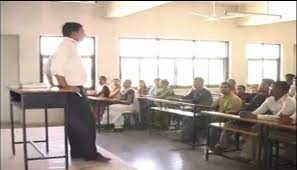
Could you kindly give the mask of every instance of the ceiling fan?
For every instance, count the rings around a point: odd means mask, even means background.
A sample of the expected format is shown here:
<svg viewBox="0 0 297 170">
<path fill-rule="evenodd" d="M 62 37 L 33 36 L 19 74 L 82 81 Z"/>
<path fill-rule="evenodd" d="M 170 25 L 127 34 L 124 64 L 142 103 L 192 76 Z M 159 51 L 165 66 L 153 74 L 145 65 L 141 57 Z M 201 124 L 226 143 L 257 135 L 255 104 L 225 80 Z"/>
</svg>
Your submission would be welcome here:
<svg viewBox="0 0 297 170">
<path fill-rule="evenodd" d="M 193 15 L 201 17 L 208 18 L 205 20 L 210 21 L 217 21 L 221 19 L 231 19 L 236 18 L 245 17 L 251 14 L 241 13 L 232 13 L 225 11 L 224 14 L 225 15 L 219 16 L 216 14 L 216 6 L 215 1 L 212 1 L 212 13 L 211 15 L 203 14 L 195 12 L 189 12 L 190 15 Z"/>
<path fill-rule="evenodd" d="M 216 13 L 216 10 L 215 1 L 212 1 L 212 13 L 211 15 L 203 14 L 195 12 L 189 12 L 190 15 L 193 15 L 201 17 L 207 18 L 207 21 L 217 21 L 221 19 L 227 19 L 240 18 L 249 16 L 253 15 L 260 16 L 266 16 L 271 17 L 282 18 L 282 16 L 278 14 L 270 14 L 269 11 L 269 5 L 267 1 L 267 13 L 263 13 L 249 12 L 242 12 L 224 11 L 224 15 L 220 16 L 219 17 Z M 240 4 L 238 4 L 239 9 L 238 10 L 238 11 L 242 11 L 240 9 Z"/>
</svg>

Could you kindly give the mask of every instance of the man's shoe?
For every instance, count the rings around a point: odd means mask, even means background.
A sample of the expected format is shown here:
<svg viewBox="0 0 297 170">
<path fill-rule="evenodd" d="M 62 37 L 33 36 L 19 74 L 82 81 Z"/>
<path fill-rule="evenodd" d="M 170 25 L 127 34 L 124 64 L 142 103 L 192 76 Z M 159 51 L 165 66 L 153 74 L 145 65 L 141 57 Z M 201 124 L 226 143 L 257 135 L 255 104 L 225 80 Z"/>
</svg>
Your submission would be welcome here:
<svg viewBox="0 0 297 170">
<path fill-rule="evenodd" d="M 110 161 L 111 159 L 107 157 L 105 157 L 99 153 L 96 153 L 96 156 L 88 157 L 84 159 L 87 161 L 96 161 L 106 163 Z"/>
</svg>

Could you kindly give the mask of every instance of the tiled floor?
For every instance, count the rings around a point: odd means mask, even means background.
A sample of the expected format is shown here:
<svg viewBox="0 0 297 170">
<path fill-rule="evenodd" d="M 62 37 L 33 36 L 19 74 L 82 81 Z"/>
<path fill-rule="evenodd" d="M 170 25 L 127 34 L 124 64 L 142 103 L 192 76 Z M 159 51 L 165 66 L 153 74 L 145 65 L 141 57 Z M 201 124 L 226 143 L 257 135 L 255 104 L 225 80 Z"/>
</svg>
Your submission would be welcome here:
<svg viewBox="0 0 297 170">
<path fill-rule="evenodd" d="M 181 143 L 170 140 L 173 136 L 162 132 L 161 135 L 156 132 L 151 134 L 147 131 L 133 131 L 118 132 L 104 132 L 97 135 L 97 140 L 98 150 L 103 154 L 112 158 L 112 162 L 107 164 L 91 162 L 87 162 L 80 160 L 72 160 L 70 164 L 71 170 L 130 170 L 134 169 L 143 170 L 251 170 L 256 168 L 250 165 L 244 164 L 234 161 L 228 160 L 224 158 L 212 155 L 207 163 L 204 159 L 204 148 L 198 148 L 194 150 L 189 149 L 189 146 Z M 10 133 L 9 129 L 1 129 L 1 170 L 23 170 L 23 154 L 22 145 L 17 145 L 17 155 L 12 157 L 10 140 Z M 49 132 L 50 136 L 50 155 L 63 154 L 64 149 L 63 140 L 63 127 L 51 127 Z M 30 170 L 46 170 L 44 169 L 57 170 L 64 169 L 64 159 L 52 159 L 54 160 L 28 162 Z M 30 134 L 30 139 L 42 138 L 44 134 L 44 128 L 32 128 L 28 130 L 28 134 Z M 38 154 L 28 145 L 30 156 L 38 156 Z M 16 132 L 17 140 L 21 140 L 21 131 L 19 128 Z"/>
<path fill-rule="evenodd" d="M 23 151 L 23 145 L 21 144 L 16 145 L 16 156 L 12 156 L 10 130 L 8 129 L 1 129 L 1 170 L 24 170 Z M 122 160 L 113 154 L 102 148 L 98 146 L 98 150 L 103 154 L 107 156 L 112 158 L 112 162 L 108 163 L 87 162 L 82 160 L 70 160 L 70 169 L 73 170 L 127 170 L 131 170 L 135 169 L 130 166 Z M 64 153 L 63 127 L 51 127 L 49 131 L 50 139 L 50 151 L 49 155 L 55 156 L 64 154 Z M 29 161 L 29 170 L 44 170 L 48 169 L 53 170 L 60 170 L 64 169 L 65 159 L 52 159 L 48 160 Z M 31 128 L 27 130 L 28 135 L 28 139 L 41 139 L 44 135 L 44 128 Z M 28 143 L 28 152 L 30 157 L 40 156 Z M 17 129 L 15 135 L 17 141 L 21 141 L 22 131 L 19 129 Z M 44 144 L 38 144 L 39 148 L 44 148 Z"/>
</svg>

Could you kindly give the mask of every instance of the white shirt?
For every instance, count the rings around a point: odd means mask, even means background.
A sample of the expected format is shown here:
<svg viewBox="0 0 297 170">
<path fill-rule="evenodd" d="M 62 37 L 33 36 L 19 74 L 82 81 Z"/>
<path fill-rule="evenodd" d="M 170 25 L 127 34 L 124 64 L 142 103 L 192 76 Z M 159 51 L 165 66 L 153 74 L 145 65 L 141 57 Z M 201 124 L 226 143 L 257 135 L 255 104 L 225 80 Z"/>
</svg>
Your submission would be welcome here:
<svg viewBox="0 0 297 170">
<path fill-rule="evenodd" d="M 262 105 L 254 111 L 252 113 L 257 115 L 258 119 L 275 120 L 280 117 L 278 116 L 281 115 L 291 115 L 296 112 L 296 100 L 288 95 L 286 94 L 277 101 L 275 100 L 273 96 L 266 98 L 266 99 Z M 263 115 L 268 111 L 272 112 L 273 115 Z"/>
<path fill-rule="evenodd" d="M 77 41 L 67 37 L 64 38 L 64 39 L 57 49 L 53 56 L 51 63 L 51 67 L 50 72 L 51 70 L 52 75 L 57 75 L 65 77 L 65 79 L 68 85 L 73 86 L 81 86 L 85 84 L 87 76 L 80 57 L 78 51 L 77 45 Z"/>
<path fill-rule="evenodd" d="M 50 72 L 51 64 L 52 57 L 51 56 L 43 66 L 43 73 L 47 75 L 51 75 L 51 70 Z"/>
<path fill-rule="evenodd" d="M 293 97 L 294 95 L 295 97 L 296 91 L 296 86 L 297 85 L 293 84 L 290 86 L 289 95 Z"/>
<path fill-rule="evenodd" d="M 108 87 L 108 88 L 111 92 L 111 87 L 107 84 L 100 85 L 100 83 L 98 87 L 96 90 L 96 94 L 100 93 L 102 91 L 103 87 L 106 87 L 104 86 Z"/>
</svg>

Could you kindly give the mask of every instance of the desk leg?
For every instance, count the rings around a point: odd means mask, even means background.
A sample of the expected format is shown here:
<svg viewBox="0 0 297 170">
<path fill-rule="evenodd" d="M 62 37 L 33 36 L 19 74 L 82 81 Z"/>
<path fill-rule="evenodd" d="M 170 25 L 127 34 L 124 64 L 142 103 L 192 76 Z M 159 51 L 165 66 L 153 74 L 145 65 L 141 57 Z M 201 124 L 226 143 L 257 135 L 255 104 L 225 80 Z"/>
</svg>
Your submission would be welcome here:
<svg viewBox="0 0 297 170">
<path fill-rule="evenodd" d="M 192 148 L 195 149 L 196 141 L 196 112 L 194 112 L 193 123 L 193 139 L 192 143 L 193 141 Z"/>
<path fill-rule="evenodd" d="M 15 154 L 15 145 L 14 130 L 14 125 L 13 110 L 13 106 L 14 105 L 10 104 L 10 117 L 11 121 L 10 119 L 11 129 L 11 138 L 12 142 L 11 140 L 12 148 L 12 152 L 14 156 Z"/>
<path fill-rule="evenodd" d="M 110 115 L 109 116 L 110 112 L 109 114 L 110 109 L 109 111 L 109 104 L 107 107 L 107 125 L 109 125 L 109 117 Z"/>
<path fill-rule="evenodd" d="M 48 130 L 48 111 L 46 107 L 45 110 L 45 132 L 46 146 L 46 152 L 49 152 L 49 145 Z"/>
<path fill-rule="evenodd" d="M 26 126 L 26 112 L 23 106 L 23 120 L 22 124 L 23 123 L 22 127 L 23 131 L 23 144 L 24 152 L 24 156 L 25 170 L 28 170 L 28 166 L 27 153 L 27 141 Z"/>
<path fill-rule="evenodd" d="M 67 103 L 66 108 L 64 108 L 64 139 L 65 147 L 64 145 L 65 149 L 65 169 L 68 170 L 69 168 L 69 166 L 68 161 L 69 163 L 68 156 L 68 105 Z"/>
</svg>

